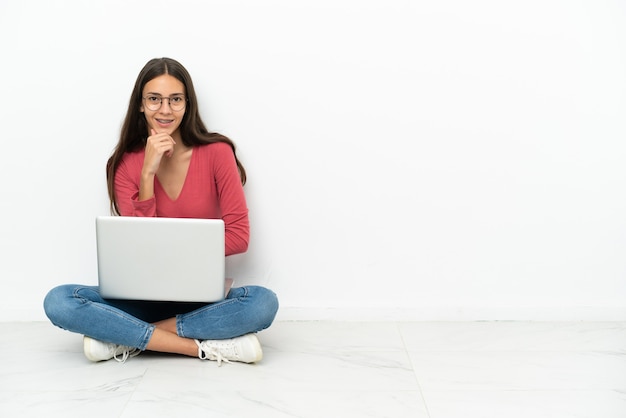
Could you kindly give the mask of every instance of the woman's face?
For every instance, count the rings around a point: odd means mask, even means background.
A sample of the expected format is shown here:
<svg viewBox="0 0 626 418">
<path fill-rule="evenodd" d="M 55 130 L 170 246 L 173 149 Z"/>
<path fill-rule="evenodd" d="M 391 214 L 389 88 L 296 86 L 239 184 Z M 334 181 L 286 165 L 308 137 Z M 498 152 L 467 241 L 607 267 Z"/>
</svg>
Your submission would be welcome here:
<svg viewBox="0 0 626 418">
<path fill-rule="evenodd" d="M 143 89 L 142 96 L 142 104 L 139 110 L 144 113 L 149 129 L 148 135 L 152 134 L 150 129 L 154 129 L 158 133 L 167 133 L 171 136 L 179 136 L 179 127 L 185 113 L 186 105 L 185 88 L 182 82 L 170 75 L 166 74 L 157 77 L 146 83 Z"/>
</svg>

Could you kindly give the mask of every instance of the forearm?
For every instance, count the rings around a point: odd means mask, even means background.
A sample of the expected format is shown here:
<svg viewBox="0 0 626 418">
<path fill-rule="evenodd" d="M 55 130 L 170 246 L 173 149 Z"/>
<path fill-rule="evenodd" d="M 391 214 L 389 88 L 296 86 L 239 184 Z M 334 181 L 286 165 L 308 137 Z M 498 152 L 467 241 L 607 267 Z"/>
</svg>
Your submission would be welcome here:
<svg viewBox="0 0 626 418">
<path fill-rule="evenodd" d="M 230 214 L 224 217 L 225 225 L 225 246 L 226 256 L 230 255 L 243 253 L 247 251 L 249 242 L 250 234 L 248 214 L 247 209 L 238 214 Z"/>
<path fill-rule="evenodd" d="M 154 196 L 154 180 L 155 174 L 144 174 L 142 173 L 140 182 L 139 187 L 139 193 L 137 199 L 139 201 L 144 201 L 150 199 Z"/>
<path fill-rule="evenodd" d="M 130 160 L 123 161 L 115 175 L 115 192 L 120 215 L 125 216 L 132 216 L 151 217 L 156 216 L 156 202 L 154 196 L 154 174 L 144 181 L 143 174 L 140 169 L 141 165 L 137 162 L 135 163 Z"/>
</svg>

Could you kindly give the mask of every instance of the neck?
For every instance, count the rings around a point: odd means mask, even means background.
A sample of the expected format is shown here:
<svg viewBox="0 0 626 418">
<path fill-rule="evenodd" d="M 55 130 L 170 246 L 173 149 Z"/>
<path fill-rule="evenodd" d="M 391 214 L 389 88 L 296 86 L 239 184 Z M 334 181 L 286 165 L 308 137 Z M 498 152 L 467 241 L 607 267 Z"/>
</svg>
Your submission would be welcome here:
<svg viewBox="0 0 626 418">
<path fill-rule="evenodd" d="M 173 156 L 177 156 L 182 155 L 189 151 L 193 147 L 189 147 L 185 145 L 182 141 L 182 140 L 179 135 L 178 137 L 173 137 L 173 138 L 175 142 L 173 152 Z"/>
</svg>

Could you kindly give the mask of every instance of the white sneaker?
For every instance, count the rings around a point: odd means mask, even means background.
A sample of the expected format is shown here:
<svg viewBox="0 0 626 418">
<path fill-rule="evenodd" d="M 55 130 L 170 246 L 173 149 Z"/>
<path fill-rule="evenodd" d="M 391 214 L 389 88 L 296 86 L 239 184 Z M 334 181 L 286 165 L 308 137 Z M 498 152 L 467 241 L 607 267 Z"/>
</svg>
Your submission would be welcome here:
<svg viewBox="0 0 626 418">
<path fill-rule="evenodd" d="M 103 342 L 84 335 L 83 341 L 84 355 L 91 361 L 96 362 L 108 360 L 113 358 L 117 361 L 123 363 L 129 358 L 134 357 L 140 354 L 141 350 L 131 347 Z"/>
<path fill-rule="evenodd" d="M 217 360 L 219 367 L 223 361 L 229 363 L 233 361 L 248 363 L 253 363 L 262 360 L 262 349 L 256 334 L 246 334 L 246 335 L 238 337 L 232 339 L 195 341 L 198 346 L 198 356 L 200 359 L 213 360 Z"/>
</svg>

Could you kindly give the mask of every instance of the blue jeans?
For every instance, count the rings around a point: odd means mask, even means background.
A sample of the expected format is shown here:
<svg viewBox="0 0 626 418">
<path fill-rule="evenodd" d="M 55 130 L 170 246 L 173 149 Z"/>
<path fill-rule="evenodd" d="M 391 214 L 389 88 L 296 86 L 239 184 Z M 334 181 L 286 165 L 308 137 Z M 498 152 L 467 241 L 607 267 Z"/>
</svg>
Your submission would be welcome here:
<svg viewBox="0 0 626 418">
<path fill-rule="evenodd" d="M 105 299 L 101 297 L 97 286 L 86 286 L 69 284 L 53 288 L 44 299 L 44 307 L 46 314 L 53 324 L 66 330 L 82 334 L 103 341 L 138 348 L 144 351 L 156 327 L 151 323 L 170 318 L 176 317 L 177 334 L 182 337 L 202 340 L 227 339 L 262 330 L 270 326 L 274 319 L 278 309 L 278 301 L 276 295 L 270 290 L 257 286 L 248 286 L 231 289 L 225 300 L 211 304 L 195 303 L 132 301 Z"/>
</svg>

